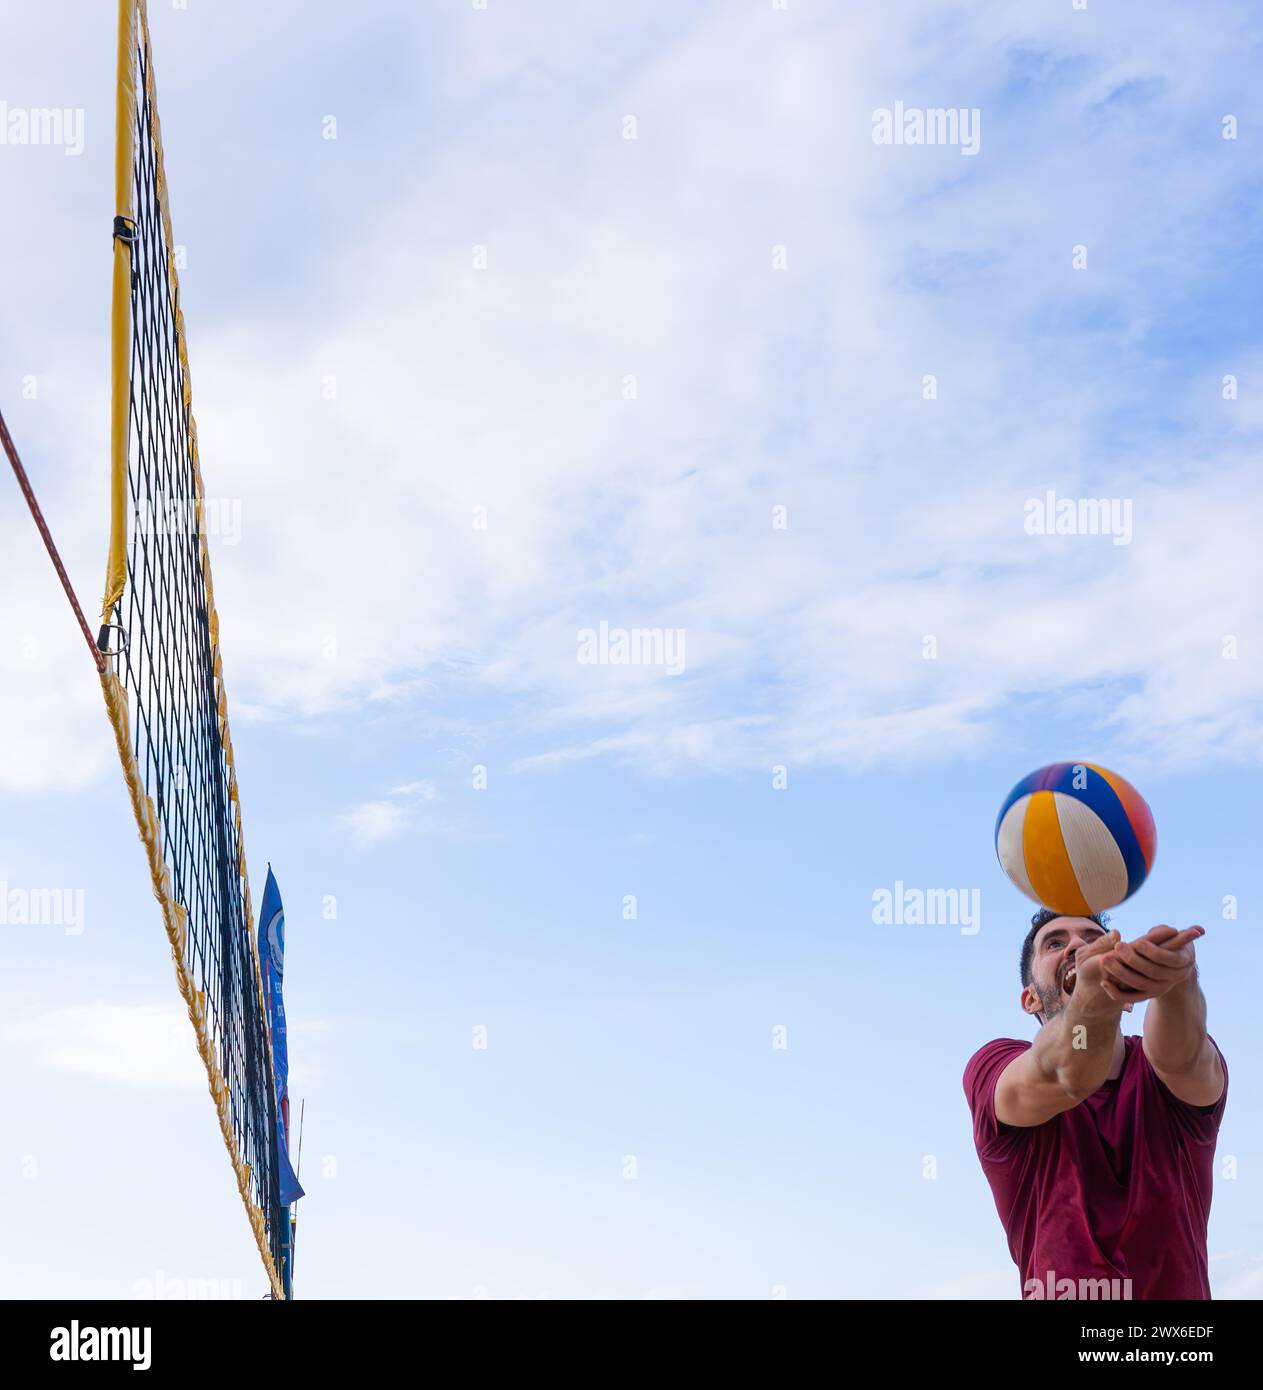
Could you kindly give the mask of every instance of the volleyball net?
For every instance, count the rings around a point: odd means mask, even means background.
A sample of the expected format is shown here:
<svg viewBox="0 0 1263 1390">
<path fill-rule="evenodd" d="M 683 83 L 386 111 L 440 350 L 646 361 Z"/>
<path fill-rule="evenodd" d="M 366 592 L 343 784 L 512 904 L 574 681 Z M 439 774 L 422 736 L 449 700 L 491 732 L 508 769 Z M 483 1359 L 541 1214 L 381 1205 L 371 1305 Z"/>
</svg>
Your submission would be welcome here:
<svg viewBox="0 0 1263 1390">
<path fill-rule="evenodd" d="M 241 1195 L 274 1294 L 279 1299 L 283 1221 L 278 1175 L 276 1099 L 221 658 L 197 440 L 145 0 L 119 0 L 114 238 L 111 331 L 111 532 L 98 648 L 106 703 L 183 997 Z"/>
</svg>

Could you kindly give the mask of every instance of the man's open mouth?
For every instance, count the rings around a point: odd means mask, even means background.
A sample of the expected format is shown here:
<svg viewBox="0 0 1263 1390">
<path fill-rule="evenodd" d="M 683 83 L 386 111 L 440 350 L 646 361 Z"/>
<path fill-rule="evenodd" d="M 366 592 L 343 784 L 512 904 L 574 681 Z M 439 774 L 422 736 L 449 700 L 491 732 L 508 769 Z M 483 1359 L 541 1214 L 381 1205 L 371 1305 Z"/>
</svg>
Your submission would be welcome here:
<svg viewBox="0 0 1263 1390">
<path fill-rule="evenodd" d="M 1064 992 L 1068 995 L 1073 993 L 1077 977 L 1077 972 L 1075 966 L 1071 965 L 1067 970 L 1063 978 L 1062 985 Z"/>
</svg>

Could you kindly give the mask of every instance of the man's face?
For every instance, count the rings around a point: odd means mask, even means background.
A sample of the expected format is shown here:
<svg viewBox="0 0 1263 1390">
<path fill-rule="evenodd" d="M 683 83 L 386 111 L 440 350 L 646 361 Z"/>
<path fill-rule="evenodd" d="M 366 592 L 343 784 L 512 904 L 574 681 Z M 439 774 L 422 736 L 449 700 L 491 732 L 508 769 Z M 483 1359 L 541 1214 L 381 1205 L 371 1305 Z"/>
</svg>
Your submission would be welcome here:
<svg viewBox="0 0 1263 1390">
<path fill-rule="evenodd" d="M 1036 935 L 1032 960 L 1032 984 L 1023 992 L 1022 1007 L 1029 1013 L 1042 1014 L 1045 1022 L 1049 1021 L 1066 1007 L 1076 984 L 1075 959 L 1077 950 L 1105 934 L 1103 928 L 1084 917 L 1062 917 L 1049 922 Z"/>
</svg>

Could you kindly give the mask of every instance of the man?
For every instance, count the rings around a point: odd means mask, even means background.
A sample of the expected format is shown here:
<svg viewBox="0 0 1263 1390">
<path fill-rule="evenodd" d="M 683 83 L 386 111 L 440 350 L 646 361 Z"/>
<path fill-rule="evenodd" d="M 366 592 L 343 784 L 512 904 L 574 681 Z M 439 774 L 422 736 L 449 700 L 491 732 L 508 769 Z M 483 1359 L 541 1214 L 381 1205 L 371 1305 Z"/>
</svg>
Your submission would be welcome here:
<svg viewBox="0 0 1263 1390">
<path fill-rule="evenodd" d="M 1193 942 L 1205 933 L 1199 925 L 1180 932 L 1163 924 L 1127 944 L 1098 917 L 1066 917 L 1044 909 L 1035 915 L 1021 952 L 1021 1007 L 1042 1025 L 1034 1042 L 997 1038 L 972 1056 L 962 1079 L 973 1117 L 975 1143 L 1028 1298 L 1209 1299 L 1206 1236 L 1216 1138 L 1226 1102 L 1226 1064 L 1205 1028 L 1206 1004 L 1197 981 Z M 1142 1037 L 1122 1035 L 1121 1014 L 1148 1000 Z"/>
</svg>

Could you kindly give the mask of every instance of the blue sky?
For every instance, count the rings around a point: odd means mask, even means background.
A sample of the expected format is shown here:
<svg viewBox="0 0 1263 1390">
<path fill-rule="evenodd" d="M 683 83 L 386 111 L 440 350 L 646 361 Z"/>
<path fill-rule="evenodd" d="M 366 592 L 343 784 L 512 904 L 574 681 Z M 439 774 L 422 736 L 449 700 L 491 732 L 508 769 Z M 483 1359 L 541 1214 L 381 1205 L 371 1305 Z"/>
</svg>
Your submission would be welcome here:
<svg viewBox="0 0 1263 1390">
<path fill-rule="evenodd" d="M 195 1 L 151 16 L 206 493 L 240 507 L 240 539 L 211 545 L 254 898 L 271 859 L 286 899 L 293 1100 L 308 1100 L 296 1289 L 307 1296 L 1016 1296 L 1018 1282 L 972 1146 L 959 1075 L 977 1045 L 1030 1032 L 1017 1007 L 1016 955 L 1028 909 L 994 861 L 993 816 L 1012 783 L 1043 762 L 1085 757 L 1122 771 L 1151 801 L 1160 839 L 1153 879 L 1115 918 L 1124 935 L 1196 921 L 1211 1022 L 1232 1074 L 1209 1242 L 1216 1296 L 1263 1293 L 1258 1050 L 1250 1023 L 1259 963 L 1254 799 L 1263 744 L 1259 545 L 1258 32 L 1248 7 L 949 6 L 456 4 L 253 7 Z M 0 1153 L 0 1294 L 129 1294 L 163 1280 L 203 1280 L 252 1298 L 264 1285 L 184 1023 L 92 671 L 15 488 L 0 489 L 8 638 L 0 655 L 0 878 L 12 888 L 82 887 L 85 930 L 0 929 L 0 1074 L 10 1126 Z M 85 150 L 0 146 L 0 265 L 0 398 L 86 606 L 96 606 L 104 566 L 112 50 L 110 7 L 65 2 L 16 15 L 0 64 L 0 101 L 83 109 Z M 687 669 L 579 665 L 575 632 L 602 623 L 684 629 Z M 980 151 L 874 145 L 871 113 L 895 104 L 979 109 Z M 873 925 L 872 893 L 896 884 L 981 891 L 982 929 Z M 1028 535 L 1022 508 L 1048 491 L 1130 501 L 1132 537 Z"/>
</svg>

